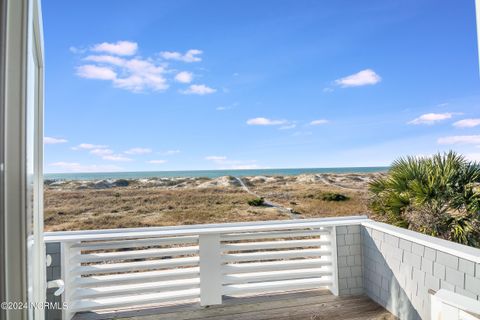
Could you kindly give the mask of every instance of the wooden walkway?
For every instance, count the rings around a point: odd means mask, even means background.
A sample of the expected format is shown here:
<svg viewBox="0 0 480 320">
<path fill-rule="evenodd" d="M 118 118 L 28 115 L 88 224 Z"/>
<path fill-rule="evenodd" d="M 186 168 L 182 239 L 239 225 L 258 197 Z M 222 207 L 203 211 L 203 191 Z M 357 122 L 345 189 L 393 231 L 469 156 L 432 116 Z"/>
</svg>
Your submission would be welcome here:
<svg viewBox="0 0 480 320">
<path fill-rule="evenodd" d="M 103 313 L 84 313 L 75 315 L 74 320 L 128 319 L 137 320 L 191 320 L 195 319 L 216 320 L 264 320 L 268 319 L 283 320 L 291 319 L 296 320 L 334 320 L 338 319 L 353 320 L 379 320 L 396 319 L 393 315 L 364 295 L 358 296 L 335 297 L 327 290 L 311 290 L 298 292 L 282 293 L 271 295 L 261 295 L 245 297 L 224 297 L 224 304 L 203 308 L 196 303 L 188 303 L 181 305 L 157 306 L 139 310 L 126 310 Z"/>
</svg>

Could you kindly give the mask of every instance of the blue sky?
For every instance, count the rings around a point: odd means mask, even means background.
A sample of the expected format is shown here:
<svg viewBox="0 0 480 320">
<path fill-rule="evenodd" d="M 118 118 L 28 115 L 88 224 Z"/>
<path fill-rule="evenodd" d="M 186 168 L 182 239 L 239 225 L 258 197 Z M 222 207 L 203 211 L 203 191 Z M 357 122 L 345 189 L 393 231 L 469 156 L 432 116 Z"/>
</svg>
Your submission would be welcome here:
<svg viewBox="0 0 480 320">
<path fill-rule="evenodd" d="M 45 128 L 45 172 L 137 171 L 307 167 L 371 166 L 389 165 L 397 157 L 407 155 L 425 155 L 452 149 L 467 155 L 471 159 L 480 160 L 480 87 L 475 27 L 474 1 L 405 0 L 401 1 L 308 1 L 304 0 L 274 1 L 199 1 L 43 0 L 46 63 Z"/>
</svg>

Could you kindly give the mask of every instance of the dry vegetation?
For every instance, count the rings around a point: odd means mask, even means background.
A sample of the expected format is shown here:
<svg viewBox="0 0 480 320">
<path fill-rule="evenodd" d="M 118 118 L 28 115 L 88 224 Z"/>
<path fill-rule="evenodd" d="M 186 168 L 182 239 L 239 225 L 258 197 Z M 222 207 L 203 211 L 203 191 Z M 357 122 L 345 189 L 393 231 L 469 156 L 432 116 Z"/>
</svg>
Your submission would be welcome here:
<svg viewBox="0 0 480 320">
<path fill-rule="evenodd" d="M 45 229 L 49 231 L 138 227 L 247 221 L 289 219 L 289 215 L 274 208 L 249 206 L 248 201 L 254 198 L 232 180 L 223 178 L 220 182 L 213 180 L 205 183 L 205 179 L 198 179 L 188 183 L 182 180 L 182 185 L 171 183 L 167 185 L 140 185 L 135 181 L 130 181 L 129 186 L 97 189 L 86 188 L 75 183 L 62 186 L 45 185 Z M 311 179 L 306 176 L 265 178 L 252 177 L 243 179 L 250 190 L 270 201 L 292 209 L 304 218 L 364 214 L 368 213 L 368 197 L 365 180 L 355 182 L 350 178 L 345 180 L 345 175 L 336 175 L 342 179 L 332 179 L 332 175 L 324 175 L 319 179 Z M 322 200 L 322 195 L 326 192 L 336 192 L 348 196 L 349 200 L 336 202 Z M 349 184 L 351 188 L 344 186 Z"/>
</svg>

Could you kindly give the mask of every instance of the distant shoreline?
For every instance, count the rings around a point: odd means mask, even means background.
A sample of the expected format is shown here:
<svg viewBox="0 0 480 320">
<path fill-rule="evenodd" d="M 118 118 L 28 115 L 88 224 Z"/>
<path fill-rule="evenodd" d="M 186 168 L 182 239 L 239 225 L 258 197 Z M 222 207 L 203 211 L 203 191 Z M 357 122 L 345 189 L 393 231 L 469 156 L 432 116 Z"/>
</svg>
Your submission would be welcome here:
<svg viewBox="0 0 480 320">
<path fill-rule="evenodd" d="M 274 169 L 256 169 L 234 170 L 202 170 L 180 171 L 151 171 L 129 172 L 106 172 L 84 173 L 49 173 L 44 175 L 44 179 L 61 180 L 90 180 L 113 179 L 131 179 L 154 178 L 183 178 L 187 177 L 196 178 L 216 178 L 224 176 L 235 176 L 239 177 L 254 176 L 288 176 L 304 174 L 339 173 L 368 173 L 383 172 L 387 171 L 390 167 L 340 167 L 336 168 L 296 168 Z"/>
</svg>

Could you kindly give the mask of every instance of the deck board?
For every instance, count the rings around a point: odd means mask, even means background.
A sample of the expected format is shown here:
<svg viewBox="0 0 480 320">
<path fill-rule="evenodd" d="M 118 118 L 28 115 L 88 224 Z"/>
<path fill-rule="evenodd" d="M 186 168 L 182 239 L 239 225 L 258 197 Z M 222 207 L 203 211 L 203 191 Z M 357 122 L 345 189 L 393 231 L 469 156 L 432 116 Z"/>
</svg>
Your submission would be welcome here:
<svg viewBox="0 0 480 320">
<path fill-rule="evenodd" d="M 96 320 L 119 319 L 144 320 L 191 320 L 195 319 L 204 320 L 265 320 L 269 319 L 282 320 L 290 319 L 295 320 L 305 319 L 310 320 L 331 320 L 335 319 L 362 320 L 367 319 L 388 320 L 396 318 L 383 308 L 364 295 L 336 297 L 327 290 L 308 290 L 286 293 L 282 293 L 267 295 L 260 295 L 244 297 L 225 297 L 222 305 L 205 308 L 199 306 L 198 302 L 187 302 L 181 305 L 172 305 L 152 306 L 137 310 L 119 310 L 111 312 L 99 313 L 94 312 L 77 314 L 73 320 Z"/>
</svg>

